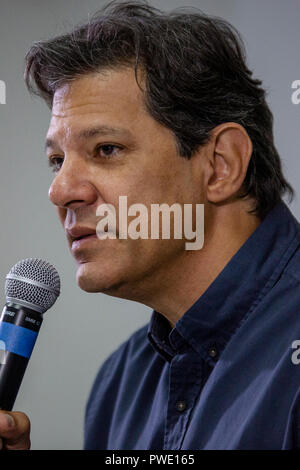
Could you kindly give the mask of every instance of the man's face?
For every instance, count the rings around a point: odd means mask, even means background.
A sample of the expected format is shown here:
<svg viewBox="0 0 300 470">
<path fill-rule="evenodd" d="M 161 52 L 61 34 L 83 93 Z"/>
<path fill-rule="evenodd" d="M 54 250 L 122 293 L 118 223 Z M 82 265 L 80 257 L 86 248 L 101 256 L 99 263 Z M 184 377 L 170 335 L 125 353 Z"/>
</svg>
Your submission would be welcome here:
<svg viewBox="0 0 300 470">
<path fill-rule="evenodd" d="M 136 82 L 133 68 L 120 68 L 115 70 L 83 76 L 58 89 L 55 94 L 50 125 L 47 137 L 47 155 L 56 166 L 55 177 L 49 191 L 49 197 L 57 207 L 59 217 L 66 231 L 69 247 L 77 263 L 77 282 L 82 289 L 89 292 L 102 292 L 126 298 L 137 298 L 139 289 L 151 284 L 167 282 L 165 274 L 179 262 L 185 251 L 185 239 L 156 240 L 146 239 L 118 239 L 118 218 L 119 196 L 127 196 L 127 205 L 138 203 L 144 204 L 150 211 L 150 204 L 201 203 L 201 181 L 195 177 L 192 160 L 188 160 L 178 155 L 174 137 L 170 130 L 157 123 L 144 109 L 141 91 Z M 117 216 L 116 227 L 117 238 L 101 240 L 95 236 L 78 242 L 73 239 L 86 232 L 95 233 L 100 217 L 95 215 L 99 204 L 111 204 L 115 207 Z"/>
</svg>

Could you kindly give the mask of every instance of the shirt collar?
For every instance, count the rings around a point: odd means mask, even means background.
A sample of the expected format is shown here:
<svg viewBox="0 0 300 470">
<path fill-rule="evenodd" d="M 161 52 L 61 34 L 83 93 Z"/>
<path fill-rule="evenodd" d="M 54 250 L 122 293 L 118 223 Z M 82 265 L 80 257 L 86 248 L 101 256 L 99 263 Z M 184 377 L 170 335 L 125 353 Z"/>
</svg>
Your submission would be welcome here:
<svg viewBox="0 0 300 470">
<path fill-rule="evenodd" d="M 243 319 L 247 317 L 266 293 L 275 283 L 294 252 L 300 244 L 300 225 L 284 202 L 280 201 L 267 215 L 260 224 L 231 259 L 222 271 L 201 296 L 186 312 L 178 321 L 173 329 L 163 315 L 154 310 L 148 327 L 148 339 L 158 353 L 168 361 L 183 348 L 189 345 L 213 366 L 226 344 Z"/>
</svg>

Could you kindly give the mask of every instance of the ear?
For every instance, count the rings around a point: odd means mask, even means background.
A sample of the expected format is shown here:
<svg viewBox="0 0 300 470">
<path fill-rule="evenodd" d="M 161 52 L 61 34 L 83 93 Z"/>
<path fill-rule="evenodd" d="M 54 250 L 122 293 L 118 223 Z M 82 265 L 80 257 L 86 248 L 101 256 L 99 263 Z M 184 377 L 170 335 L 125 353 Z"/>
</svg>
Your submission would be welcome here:
<svg viewBox="0 0 300 470">
<path fill-rule="evenodd" d="M 244 181 L 249 163 L 252 154 L 253 148 L 251 140 L 245 129 L 239 124 L 232 122 L 228 122 L 220 125 L 213 129 L 211 136 L 209 147 L 209 173 L 206 188 L 208 201 L 215 203 L 224 201 L 238 193 Z"/>
</svg>

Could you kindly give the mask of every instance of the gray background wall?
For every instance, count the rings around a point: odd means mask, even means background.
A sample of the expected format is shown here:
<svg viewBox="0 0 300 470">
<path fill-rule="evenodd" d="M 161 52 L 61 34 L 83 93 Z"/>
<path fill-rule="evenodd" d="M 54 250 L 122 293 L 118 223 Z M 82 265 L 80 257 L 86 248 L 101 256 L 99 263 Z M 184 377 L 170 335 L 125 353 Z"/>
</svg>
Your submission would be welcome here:
<svg viewBox="0 0 300 470">
<path fill-rule="evenodd" d="M 4 276 L 18 260 L 28 257 L 38 257 L 51 261 L 57 268 L 62 278 L 62 294 L 53 308 L 47 313 L 34 351 L 14 409 L 28 413 L 32 424 L 32 449 L 82 449 L 84 407 L 92 382 L 99 367 L 106 357 L 135 330 L 147 322 L 151 313 L 150 309 L 137 303 L 108 297 L 102 294 L 86 294 L 78 288 L 75 281 L 75 264 L 66 246 L 65 238 L 47 194 L 52 175 L 47 165 L 43 149 L 50 113 L 44 103 L 29 96 L 22 79 L 24 55 L 32 42 L 61 33 L 94 12 L 106 2 L 98 0 L 52 0 L 48 2 L 35 0 L 0 0 L 0 79 L 7 83 L 7 105 L 0 104 L 0 202 L 1 206 L 0 257 L 0 284 L 3 288 L 1 298 L 4 305 Z M 224 17 L 239 29 L 245 41 L 248 54 L 248 63 L 257 77 L 262 79 L 268 91 L 269 103 L 274 114 L 276 143 L 282 158 L 285 174 L 298 194 L 300 187 L 298 179 L 300 167 L 298 151 L 300 106 L 291 103 L 291 83 L 300 78 L 299 62 L 300 24 L 299 0 L 250 0 L 192 0 L 188 1 L 163 0 L 150 3 L 166 10 L 181 6 L 196 6 L 209 14 Z M 290 208 L 300 218 L 300 205 L 297 197 Z"/>
</svg>

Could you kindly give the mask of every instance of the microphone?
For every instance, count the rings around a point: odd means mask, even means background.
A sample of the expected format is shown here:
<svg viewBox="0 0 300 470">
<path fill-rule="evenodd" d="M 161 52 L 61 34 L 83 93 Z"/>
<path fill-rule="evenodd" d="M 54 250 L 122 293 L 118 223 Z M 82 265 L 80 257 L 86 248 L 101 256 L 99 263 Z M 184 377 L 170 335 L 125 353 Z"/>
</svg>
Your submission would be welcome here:
<svg viewBox="0 0 300 470">
<path fill-rule="evenodd" d="M 21 261 L 14 265 L 6 277 L 5 287 L 6 303 L 0 318 L 0 409 L 11 411 L 13 407 L 19 389 L 43 320 L 43 314 L 54 304 L 60 293 L 60 278 L 55 268 L 47 262 L 39 259 L 28 258 Z"/>
</svg>

